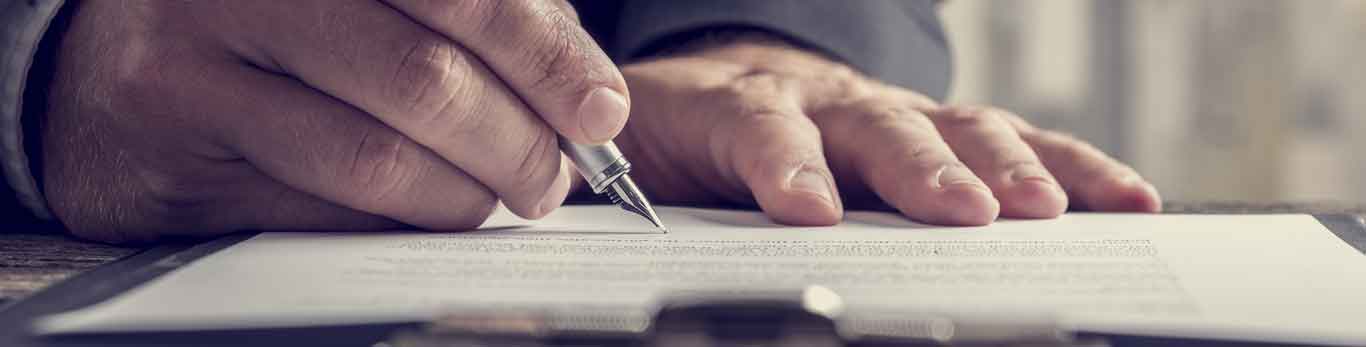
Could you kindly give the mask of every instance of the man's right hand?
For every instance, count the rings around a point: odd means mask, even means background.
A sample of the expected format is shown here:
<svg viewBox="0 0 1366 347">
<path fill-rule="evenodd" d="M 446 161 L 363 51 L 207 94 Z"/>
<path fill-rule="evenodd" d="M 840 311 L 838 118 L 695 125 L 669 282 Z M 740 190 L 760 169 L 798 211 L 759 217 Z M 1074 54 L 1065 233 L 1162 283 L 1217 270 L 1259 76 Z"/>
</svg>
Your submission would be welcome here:
<svg viewBox="0 0 1366 347">
<path fill-rule="evenodd" d="M 572 8 L 560 0 L 511 1 L 379 0 L 242 1 L 76 1 L 71 23 L 59 49 L 42 132 L 44 190 L 54 214 L 76 235 L 106 241 L 148 240 L 166 234 L 213 234 L 245 229 L 372 229 L 408 225 L 441 230 L 470 228 L 481 223 L 499 200 L 517 215 L 537 219 L 561 204 L 570 189 L 574 170 L 558 150 L 556 132 L 578 143 L 599 143 L 615 137 L 626 121 L 629 103 L 622 75 L 579 25 Z"/>
</svg>

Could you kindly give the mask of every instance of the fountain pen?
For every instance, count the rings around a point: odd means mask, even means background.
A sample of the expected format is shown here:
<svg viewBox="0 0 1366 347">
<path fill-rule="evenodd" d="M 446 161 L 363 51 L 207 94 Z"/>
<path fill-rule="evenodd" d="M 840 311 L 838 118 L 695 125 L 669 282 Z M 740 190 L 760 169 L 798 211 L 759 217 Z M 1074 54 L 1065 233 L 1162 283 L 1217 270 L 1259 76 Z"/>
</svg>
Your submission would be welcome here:
<svg viewBox="0 0 1366 347">
<path fill-rule="evenodd" d="M 574 143 L 560 136 L 559 141 L 560 148 L 573 162 L 577 170 L 586 180 L 595 194 L 607 194 L 613 202 L 625 210 L 643 217 L 664 233 L 668 232 L 644 195 L 628 174 L 631 169 L 631 165 L 611 141 L 598 145 L 583 145 Z"/>
</svg>

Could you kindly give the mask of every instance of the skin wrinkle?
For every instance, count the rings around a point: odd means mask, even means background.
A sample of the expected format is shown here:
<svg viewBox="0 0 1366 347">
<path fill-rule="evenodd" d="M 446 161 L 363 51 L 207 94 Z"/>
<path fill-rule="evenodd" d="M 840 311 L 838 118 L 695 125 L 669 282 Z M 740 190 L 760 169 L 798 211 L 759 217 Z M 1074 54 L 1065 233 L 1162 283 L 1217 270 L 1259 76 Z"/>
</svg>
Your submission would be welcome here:
<svg viewBox="0 0 1366 347">
<path fill-rule="evenodd" d="M 215 50 L 225 56 L 234 58 L 239 63 L 257 68 L 264 71 L 279 74 L 284 71 L 279 61 L 272 56 L 263 45 L 257 44 L 243 35 L 232 35 L 226 32 L 210 31 L 203 34 L 210 37 L 202 42 L 205 50 Z M 238 11 L 230 11 L 220 6 L 213 16 L 205 16 L 193 11 L 186 11 L 182 13 L 196 23 L 214 23 L 226 27 L 250 27 L 258 25 L 251 20 L 264 17 L 258 12 L 242 13 Z M 255 9 L 255 7 L 237 5 L 239 9 Z M 225 5 L 231 3 L 225 1 L 218 4 Z M 275 25 L 275 23 L 267 21 L 266 25 Z M 220 44 L 219 48 L 213 45 Z"/>
<path fill-rule="evenodd" d="M 755 182 L 763 178 L 775 176 L 783 177 L 788 175 L 768 175 L 772 172 L 764 172 L 764 168 L 772 167 L 799 168 L 805 163 L 814 162 L 810 153 L 789 153 L 790 148 L 781 148 L 782 153 L 772 153 L 777 152 L 772 145 L 776 144 L 778 140 L 770 140 L 762 144 L 754 146 L 738 146 L 733 143 L 729 146 L 728 161 L 732 163 L 731 167 L 741 167 L 735 171 L 738 175 L 749 176 L 740 178 L 742 188 L 745 182 Z M 788 124 L 798 121 L 791 116 L 769 113 L 762 113 L 744 117 L 745 121 L 735 128 L 739 130 L 744 129 L 746 134 L 761 135 L 769 132 L 761 129 L 782 129 Z M 746 160 L 740 159 L 756 159 L 746 157 L 740 154 L 757 150 L 766 155 L 760 155 L 759 157 L 771 160 L 777 156 L 780 166 L 770 161 Z M 733 139 L 739 140 L 744 138 L 737 136 Z M 761 138 L 764 136 L 755 136 L 752 138 Z"/>
<path fill-rule="evenodd" d="M 413 57 L 420 49 L 421 45 L 415 45 L 406 51 L 395 66 L 395 70 L 391 73 L 391 77 L 386 85 L 398 87 L 390 89 L 395 91 L 400 97 L 397 99 L 404 99 L 409 106 L 408 112 L 413 113 L 419 103 L 419 99 L 427 93 L 427 89 L 432 83 L 430 79 L 423 79 L 424 83 L 419 86 L 416 93 L 407 93 L 397 92 L 408 86 L 408 83 L 399 84 L 399 79 L 413 62 Z M 431 61 L 434 51 L 428 51 L 429 55 L 424 61 Z M 407 99 L 401 97 L 405 94 L 409 94 Z"/>
<path fill-rule="evenodd" d="M 903 211 L 908 211 L 909 207 L 917 205 L 913 199 L 924 198 L 916 194 L 922 189 L 920 185 L 928 185 L 938 190 L 938 174 L 949 167 L 966 167 L 953 154 L 930 119 L 922 114 L 898 107 L 881 107 L 869 102 L 854 103 L 858 109 L 875 110 L 854 113 L 865 119 L 855 122 L 863 127 L 874 129 L 854 132 L 868 139 L 876 138 L 874 134 L 904 133 L 906 139 L 891 146 L 880 155 L 868 155 L 858 156 L 857 165 L 859 171 L 863 173 L 864 181 L 875 186 L 881 184 L 892 184 L 891 189 L 872 189 L 874 193 Z M 887 164 L 899 162 L 909 163 L 916 168 L 912 175 L 921 176 L 928 180 L 920 183 L 902 184 L 908 181 L 900 177 L 903 173 L 879 168 Z M 873 120 L 865 120 L 870 116 Z"/>
<path fill-rule="evenodd" d="M 352 156 L 351 164 L 348 171 L 352 173 L 358 172 L 360 163 L 362 163 L 363 154 L 367 146 L 373 135 L 369 131 L 365 131 L 361 135 Z"/>
<path fill-rule="evenodd" d="M 472 31 L 478 36 L 485 37 L 501 37 L 499 32 L 495 31 L 495 23 L 508 20 L 509 13 L 505 7 L 511 2 L 503 0 L 469 0 L 463 10 L 449 11 L 451 14 L 460 16 L 462 18 L 451 18 L 451 22 L 457 22 L 471 18 L 475 18 Z"/>
<path fill-rule="evenodd" d="M 573 47 L 583 44 L 573 39 L 574 34 L 565 28 L 571 28 L 576 24 L 554 10 L 543 10 L 543 18 L 548 21 L 549 34 L 543 36 L 535 47 L 543 47 L 532 51 L 527 55 L 530 60 L 526 65 L 535 76 L 530 79 L 530 89 L 537 91 L 556 91 L 571 90 L 563 97 L 578 98 L 587 93 L 585 86 L 596 85 L 583 80 L 581 76 L 588 76 L 592 69 L 579 70 L 584 66 L 575 62 L 589 61 L 581 50 L 577 50 Z M 566 99 L 566 104 L 577 105 L 574 101 Z"/>
<path fill-rule="evenodd" d="M 418 120 L 414 124 L 438 126 L 446 123 L 447 131 L 442 132 L 444 137 L 430 140 L 439 143 L 446 143 L 445 140 L 460 138 L 474 134 L 487 126 L 487 115 L 492 114 L 492 103 L 486 89 L 481 92 L 475 77 L 482 70 L 472 66 L 475 60 L 453 49 L 445 51 L 450 54 L 446 77 L 442 81 L 455 80 L 447 83 L 441 104 L 428 120 Z M 431 91 L 423 90 L 422 94 L 429 95 Z"/>
<path fill-rule="evenodd" d="M 795 112 L 787 103 L 791 88 L 784 88 L 781 78 L 755 69 L 749 69 L 734 77 L 731 82 L 717 89 L 716 94 L 725 100 L 729 100 L 728 104 L 733 103 L 739 124 L 732 124 L 724 122 L 715 122 L 710 131 L 711 161 L 730 188 L 725 190 L 731 193 L 733 199 L 741 201 L 753 201 L 748 195 L 734 193 L 751 191 L 745 184 L 746 180 L 738 176 L 746 172 L 754 172 L 753 168 L 742 170 L 735 170 L 735 151 L 740 149 L 734 142 L 743 138 L 737 135 L 743 130 L 754 130 L 766 122 L 783 122 Z M 715 131 L 723 124 L 730 124 L 722 131 Z M 799 108 L 794 114 L 801 115 Z"/>
<path fill-rule="evenodd" d="M 744 148 L 736 145 L 739 140 L 746 138 L 741 133 L 754 134 L 756 129 L 762 129 L 764 124 L 771 123 L 781 123 L 787 121 L 790 110 L 780 110 L 785 107 L 773 105 L 781 101 L 770 101 L 768 105 L 762 106 L 738 106 L 732 122 L 719 122 L 714 126 L 710 137 L 711 161 L 720 173 L 729 192 L 747 192 L 751 190 L 745 184 L 746 180 L 739 176 L 754 169 L 737 169 L 735 150 L 751 150 L 755 148 Z M 744 105 L 752 105 L 753 99 L 737 98 L 734 102 Z M 722 124 L 730 125 L 725 127 L 720 131 L 714 131 Z"/>
<path fill-rule="evenodd" d="M 1024 166 L 1040 166 L 1036 154 L 1027 146 L 1021 147 L 1006 139 L 1013 138 L 1023 141 L 1011 125 L 995 112 L 970 111 L 972 112 L 942 112 L 943 116 L 937 118 L 941 121 L 935 123 L 941 134 L 949 134 L 945 138 L 952 148 L 960 148 L 970 146 L 985 146 L 973 149 L 977 153 L 991 153 L 988 158 L 994 160 L 988 163 L 976 161 L 1002 174 L 1008 174 L 1015 169 Z M 984 143 L 979 139 L 1002 139 Z"/>
<path fill-rule="evenodd" d="M 312 117 L 298 117 L 298 120 L 305 124 L 300 126 L 287 128 L 290 133 L 289 139 L 295 141 L 292 145 L 296 148 L 311 148 L 305 145 L 310 141 L 309 136 L 304 133 L 308 129 L 322 129 L 326 127 L 315 123 Z M 325 167 L 319 164 L 326 160 L 329 156 L 319 152 L 317 149 L 312 151 L 305 151 L 303 160 L 314 164 L 314 167 Z M 249 136 L 251 132 L 247 131 L 237 131 L 239 138 L 236 143 L 250 143 L 251 139 L 243 137 Z M 360 137 L 362 144 L 369 139 L 369 132 L 363 132 Z M 355 169 L 353 164 L 352 170 Z"/>
<path fill-rule="evenodd" d="M 846 138 L 857 138 L 874 139 L 873 134 L 884 134 L 898 132 L 898 125 L 910 125 L 915 132 L 907 134 L 908 138 L 921 139 L 913 142 L 904 141 L 887 146 L 895 149 L 886 152 L 881 156 L 856 156 L 863 160 L 856 160 L 856 165 L 863 167 L 863 171 L 876 172 L 870 168 L 877 167 L 881 163 L 893 163 L 905 161 L 917 163 L 922 163 L 926 161 L 928 156 L 935 154 L 941 147 L 933 140 L 927 142 L 923 139 L 940 139 L 940 135 L 932 124 L 927 125 L 917 121 L 924 117 L 916 117 L 906 113 L 891 111 L 882 112 L 861 112 L 856 114 L 864 119 L 853 123 L 856 128 L 862 128 L 867 130 L 854 130 L 846 132 Z M 878 148 L 875 143 L 860 145 L 864 148 Z M 894 150 L 902 147 L 904 151 Z M 953 162 L 957 162 L 955 157 Z"/>
<path fill-rule="evenodd" d="M 330 29 L 350 26 L 355 23 L 348 22 L 346 14 L 353 11 L 359 6 L 356 2 L 347 3 L 343 2 L 336 6 L 322 6 L 317 2 L 311 2 L 312 7 L 318 15 L 314 27 L 310 28 L 314 35 L 319 35 L 322 41 L 332 43 L 324 46 L 329 50 L 329 55 L 337 58 L 348 71 L 356 71 L 361 68 L 370 68 L 364 64 L 359 63 L 360 49 L 363 43 L 348 37 L 342 37 L 340 32 Z M 289 71 L 299 71 L 297 68 L 285 67 Z"/>
<path fill-rule="evenodd" d="M 548 166 L 550 161 L 557 161 L 559 154 L 558 144 L 550 142 L 557 140 L 553 133 L 547 130 L 538 132 L 532 136 L 532 141 L 518 151 L 520 154 L 516 160 L 517 164 L 513 175 L 510 179 L 513 186 L 538 197 L 547 191 L 557 177 L 560 165 L 556 162 L 554 171 L 541 169 Z M 533 204 L 530 208 L 533 214 L 537 213 L 539 198 L 531 200 Z M 540 184 L 543 180 L 546 184 Z"/>
<path fill-rule="evenodd" d="M 474 96 L 482 94 L 472 91 L 475 87 L 471 82 L 476 71 L 468 66 L 473 62 L 453 47 L 440 42 L 430 41 L 420 41 L 412 46 L 398 64 L 393 76 L 390 90 L 394 91 L 396 100 L 400 100 L 398 105 L 376 106 L 382 109 L 394 108 L 400 114 L 393 117 L 409 117 L 413 126 L 418 127 L 449 125 L 445 127 L 455 130 L 453 135 L 459 135 L 465 131 L 459 130 L 471 120 L 468 113 L 451 111 L 463 101 L 476 100 Z M 376 100 L 375 105 L 385 105 L 390 103 Z M 415 60 L 409 58 L 422 55 L 423 59 Z"/>
<path fill-rule="evenodd" d="M 715 189 L 730 201 L 753 201 L 748 197 L 735 192 L 748 190 L 739 178 L 734 176 L 735 170 L 732 169 L 732 161 L 724 158 L 729 158 L 730 148 L 726 145 L 733 140 L 735 136 L 722 136 L 728 133 L 733 134 L 738 127 L 724 127 L 722 122 L 714 122 L 708 132 L 708 145 L 709 160 L 715 168 L 715 173 L 724 185 Z M 725 129 L 720 132 L 716 129 Z"/>
<path fill-rule="evenodd" d="M 403 192 L 414 174 L 413 165 L 403 165 L 403 155 L 406 141 L 400 139 L 391 141 L 376 143 L 379 149 L 372 154 L 364 155 L 363 163 L 370 163 L 363 166 L 365 175 L 360 182 L 361 186 L 372 187 L 359 197 L 362 201 L 368 202 L 365 210 L 380 210 L 379 206 L 383 206 L 385 200 L 396 193 Z M 361 153 L 370 153 L 371 150 L 365 150 Z"/>
</svg>

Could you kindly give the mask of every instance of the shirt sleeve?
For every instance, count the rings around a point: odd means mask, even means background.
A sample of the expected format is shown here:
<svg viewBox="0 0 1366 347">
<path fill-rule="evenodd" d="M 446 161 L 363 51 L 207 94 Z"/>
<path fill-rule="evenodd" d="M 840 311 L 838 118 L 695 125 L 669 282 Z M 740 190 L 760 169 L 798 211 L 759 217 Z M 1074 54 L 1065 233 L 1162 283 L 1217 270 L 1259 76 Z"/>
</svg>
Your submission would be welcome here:
<svg viewBox="0 0 1366 347">
<path fill-rule="evenodd" d="M 52 218 L 30 170 L 30 163 L 24 147 L 24 128 L 21 122 L 24 108 L 24 92 L 39 44 L 62 4 L 63 0 L 0 0 L 0 161 L 5 180 L 17 199 L 17 204 L 28 210 L 32 215 L 45 220 Z M 0 211 L 9 216 L 12 211 Z M 0 197 L 0 200 L 11 200 L 7 197 Z"/>
<path fill-rule="evenodd" d="M 621 2 L 614 32 L 603 37 L 608 39 L 615 60 L 622 63 L 646 55 L 675 39 L 688 33 L 720 28 L 744 27 L 768 31 L 830 55 L 873 77 L 908 88 L 940 100 L 947 94 L 952 73 L 951 56 L 937 13 L 937 3 L 933 0 L 866 0 L 858 1 L 790 0 L 741 1 L 727 0 L 634 0 Z"/>
</svg>

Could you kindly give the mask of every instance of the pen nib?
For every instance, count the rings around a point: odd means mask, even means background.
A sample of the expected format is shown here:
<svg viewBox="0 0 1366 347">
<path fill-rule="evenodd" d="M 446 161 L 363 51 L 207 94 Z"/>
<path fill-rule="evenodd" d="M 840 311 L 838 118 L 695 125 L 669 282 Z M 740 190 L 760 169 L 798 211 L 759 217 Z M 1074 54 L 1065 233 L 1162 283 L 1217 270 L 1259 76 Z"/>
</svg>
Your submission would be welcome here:
<svg viewBox="0 0 1366 347">
<path fill-rule="evenodd" d="M 664 233 L 668 233 L 667 229 L 662 223 L 650 204 L 628 175 L 622 175 L 610 184 L 611 189 L 606 192 L 612 201 L 626 211 L 639 215 L 645 218 Z"/>
</svg>

